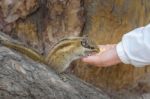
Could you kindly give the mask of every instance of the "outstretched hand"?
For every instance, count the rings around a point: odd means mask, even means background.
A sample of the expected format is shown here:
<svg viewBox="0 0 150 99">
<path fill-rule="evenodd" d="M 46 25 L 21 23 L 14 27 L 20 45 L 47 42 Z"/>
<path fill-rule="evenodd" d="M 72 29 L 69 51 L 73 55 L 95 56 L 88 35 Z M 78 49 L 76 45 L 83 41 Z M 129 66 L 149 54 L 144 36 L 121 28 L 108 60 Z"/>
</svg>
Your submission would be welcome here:
<svg viewBox="0 0 150 99">
<path fill-rule="evenodd" d="M 99 45 L 100 52 L 96 54 L 82 58 L 82 61 L 87 63 L 93 65 L 100 67 L 106 67 L 118 64 L 119 63 L 121 63 L 121 61 L 118 56 L 117 54 L 116 45 L 117 44 L 112 44 L 108 45 Z"/>
</svg>

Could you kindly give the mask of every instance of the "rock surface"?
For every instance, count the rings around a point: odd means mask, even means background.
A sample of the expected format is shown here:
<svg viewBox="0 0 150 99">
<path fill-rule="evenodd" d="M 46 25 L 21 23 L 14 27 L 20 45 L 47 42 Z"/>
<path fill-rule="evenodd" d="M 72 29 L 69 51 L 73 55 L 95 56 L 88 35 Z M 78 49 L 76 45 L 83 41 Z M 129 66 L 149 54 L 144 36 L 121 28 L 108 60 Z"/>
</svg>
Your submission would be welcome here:
<svg viewBox="0 0 150 99">
<path fill-rule="evenodd" d="M 10 49 L 1 46 L 0 49 L 0 99 L 110 99 L 109 96 L 100 90 L 95 88 L 89 84 L 87 84 L 72 75 L 66 74 L 67 80 L 66 82 L 62 81 L 58 75 L 52 70 L 48 67 L 42 64 L 33 61 L 25 56 L 21 56 L 21 54 L 15 52 L 10 50 Z"/>
</svg>

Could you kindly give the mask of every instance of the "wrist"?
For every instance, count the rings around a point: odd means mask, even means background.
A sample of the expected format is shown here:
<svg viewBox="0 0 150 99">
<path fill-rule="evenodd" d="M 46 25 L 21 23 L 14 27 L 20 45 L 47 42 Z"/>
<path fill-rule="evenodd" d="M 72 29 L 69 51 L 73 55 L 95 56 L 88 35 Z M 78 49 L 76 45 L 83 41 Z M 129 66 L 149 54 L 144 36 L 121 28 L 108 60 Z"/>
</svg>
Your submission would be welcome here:
<svg viewBox="0 0 150 99">
<path fill-rule="evenodd" d="M 117 44 L 116 49 L 117 55 L 121 62 L 123 62 L 125 64 L 129 64 L 130 62 L 129 58 L 128 57 L 125 52 L 122 42 L 121 42 Z"/>
<path fill-rule="evenodd" d="M 117 53 L 116 45 L 113 45 L 115 46 L 110 49 L 106 51 L 104 51 L 101 55 L 101 57 L 104 57 L 102 58 L 101 59 L 102 65 L 107 67 L 108 66 L 117 65 L 115 64 L 121 63 L 121 61 Z"/>
</svg>

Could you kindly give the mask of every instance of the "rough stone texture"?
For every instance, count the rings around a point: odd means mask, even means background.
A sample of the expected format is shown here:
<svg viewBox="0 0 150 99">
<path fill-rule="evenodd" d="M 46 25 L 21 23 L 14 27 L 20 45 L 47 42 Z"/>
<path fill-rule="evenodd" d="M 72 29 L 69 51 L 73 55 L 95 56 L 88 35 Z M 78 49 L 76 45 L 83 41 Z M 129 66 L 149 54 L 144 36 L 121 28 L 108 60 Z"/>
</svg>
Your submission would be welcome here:
<svg viewBox="0 0 150 99">
<path fill-rule="evenodd" d="M 3 15 L 4 19 L 7 23 L 11 23 L 15 21 L 19 18 L 22 17 L 22 18 L 27 16 L 27 15 L 31 13 L 35 10 L 37 9 L 37 0 L 1 0 L 0 3 L 1 8 Z"/>
<path fill-rule="evenodd" d="M 38 6 L 38 4 L 37 0 L 1 0 L 0 3 L 0 30 L 6 32 L 11 32 L 15 24 L 15 21 L 19 19 L 20 18 L 24 19 L 25 18 L 30 14 L 36 10 L 37 10 Z"/>
<path fill-rule="evenodd" d="M 66 82 L 62 81 L 58 75 L 53 71 L 49 68 L 42 64 L 35 62 L 28 58 L 20 55 L 20 54 L 10 50 L 8 48 L 4 47 L 0 47 L 0 98 L 3 99 L 110 99 L 107 94 L 106 94 L 102 91 L 93 87 L 92 85 L 88 84 L 85 83 L 74 76 L 66 74 L 65 76 L 66 76 L 68 80 Z"/>
</svg>

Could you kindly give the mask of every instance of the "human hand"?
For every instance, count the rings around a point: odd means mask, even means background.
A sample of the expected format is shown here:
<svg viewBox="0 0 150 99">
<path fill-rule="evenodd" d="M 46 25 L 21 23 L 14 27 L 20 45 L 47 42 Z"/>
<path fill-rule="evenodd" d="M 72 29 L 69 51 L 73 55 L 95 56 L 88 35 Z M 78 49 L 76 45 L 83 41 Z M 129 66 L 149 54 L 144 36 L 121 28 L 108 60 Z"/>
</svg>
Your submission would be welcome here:
<svg viewBox="0 0 150 99">
<path fill-rule="evenodd" d="M 121 63 L 121 61 L 118 56 L 117 54 L 116 45 L 117 44 L 111 44 L 109 45 L 99 45 L 100 51 L 99 53 L 91 55 L 92 56 L 89 56 L 82 58 L 82 61 L 87 63 L 93 65 L 100 67 L 106 67 L 118 64 L 119 63 Z"/>
</svg>

